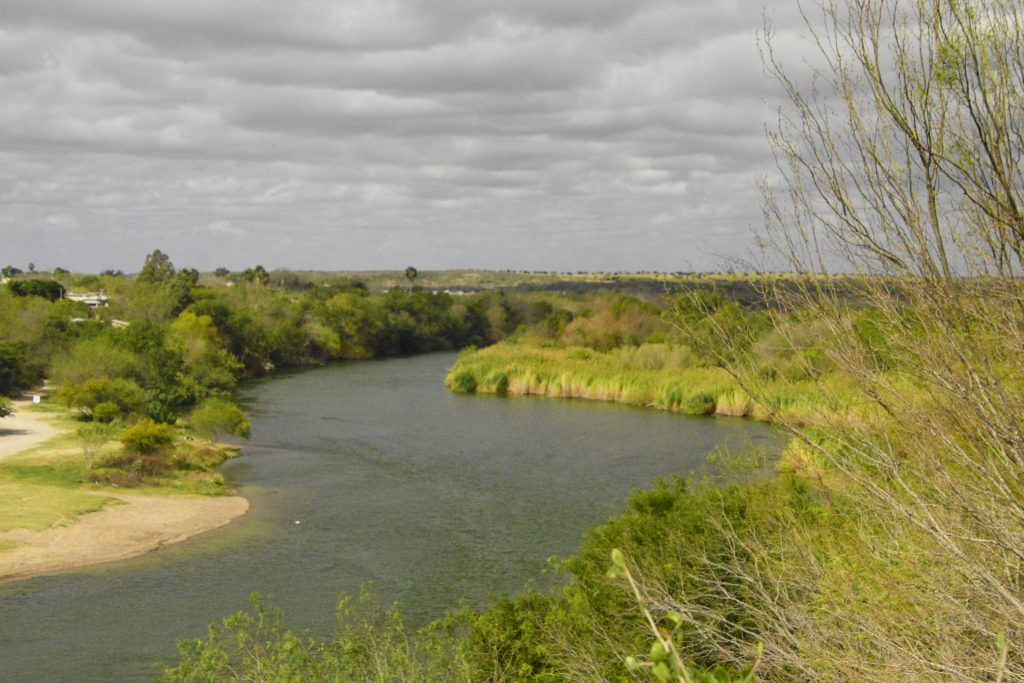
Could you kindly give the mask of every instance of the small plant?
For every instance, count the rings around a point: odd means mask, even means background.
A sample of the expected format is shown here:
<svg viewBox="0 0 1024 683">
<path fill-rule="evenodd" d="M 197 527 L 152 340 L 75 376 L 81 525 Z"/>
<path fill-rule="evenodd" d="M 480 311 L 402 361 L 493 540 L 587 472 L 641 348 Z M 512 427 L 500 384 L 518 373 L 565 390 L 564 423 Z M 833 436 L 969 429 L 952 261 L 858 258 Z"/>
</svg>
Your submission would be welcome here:
<svg viewBox="0 0 1024 683">
<path fill-rule="evenodd" d="M 76 431 L 76 436 L 84 457 L 86 470 L 92 468 L 98 454 L 106 443 L 111 440 L 117 429 L 108 423 L 100 422 L 84 423 Z"/>
</svg>

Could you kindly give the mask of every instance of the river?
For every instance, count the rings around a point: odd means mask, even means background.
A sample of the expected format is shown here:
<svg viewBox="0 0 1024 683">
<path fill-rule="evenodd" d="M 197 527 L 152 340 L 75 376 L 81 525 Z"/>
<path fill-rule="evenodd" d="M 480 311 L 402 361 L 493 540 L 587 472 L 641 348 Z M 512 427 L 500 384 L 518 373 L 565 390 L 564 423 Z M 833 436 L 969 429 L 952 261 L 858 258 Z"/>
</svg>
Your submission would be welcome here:
<svg viewBox="0 0 1024 683">
<path fill-rule="evenodd" d="M 370 581 L 385 605 L 398 600 L 412 625 L 425 623 L 461 602 L 480 606 L 491 593 L 510 592 L 546 579 L 547 557 L 571 555 L 585 530 L 620 510 L 630 489 L 648 484 L 653 477 L 693 471 L 715 447 L 776 446 L 778 437 L 764 424 L 734 419 L 688 418 L 650 410 L 589 402 L 454 395 L 441 382 L 455 354 L 435 354 L 418 357 L 344 364 L 291 373 L 248 384 L 240 393 L 254 420 L 242 457 L 225 465 L 225 476 L 251 503 L 250 513 L 227 527 L 137 559 L 96 568 L 0 585 L 0 681 L 72 681 L 151 680 L 174 658 L 177 638 L 202 636 L 208 624 L 247 605 L 247 595 L 257 591 L 285 610 L 287 625 L 329 635 L 338 599 Z"/>
</svg>

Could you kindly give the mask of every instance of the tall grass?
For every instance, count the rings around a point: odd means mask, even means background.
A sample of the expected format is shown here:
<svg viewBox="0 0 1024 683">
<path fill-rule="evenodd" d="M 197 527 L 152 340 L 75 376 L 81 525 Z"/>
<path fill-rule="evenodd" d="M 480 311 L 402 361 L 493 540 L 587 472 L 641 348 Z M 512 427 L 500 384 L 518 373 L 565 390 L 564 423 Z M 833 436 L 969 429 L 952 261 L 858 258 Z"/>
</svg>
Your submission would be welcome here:
<svg viewBox="0 0 1024 683">
<path fill-rule="evenodd" d="M 820 382 L 774 382 L 773 391 L 761 402 L 755 402 L 724 369 L 713 367 L 703 367 L 686 347 L 658 344 L 624 347 L 605 352 L 575 347 L 555 348 L 523 343 L 501 343 L 487 348 L 464 352 L 446 375 L 446 385 L 455 392 L 542 396 L 605 401 L 648 407 L 690 415 L 742 416 L 765 420 L 781 413 L 792 419 L 811 422 L 823 405 Z M 837 378 L 831 382 L 838 391 L 843 383 Z"/>
</svg>

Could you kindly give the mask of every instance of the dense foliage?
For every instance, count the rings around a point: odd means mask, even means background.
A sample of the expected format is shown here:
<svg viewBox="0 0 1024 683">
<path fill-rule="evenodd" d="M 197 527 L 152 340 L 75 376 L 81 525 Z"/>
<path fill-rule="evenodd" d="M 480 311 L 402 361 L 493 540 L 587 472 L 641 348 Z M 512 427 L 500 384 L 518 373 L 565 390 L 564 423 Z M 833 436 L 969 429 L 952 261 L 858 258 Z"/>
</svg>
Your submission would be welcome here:
<svg viewBox="0 0 1024 683">
<path fill-rule="evenodd" d="M 258 266 L 230 279 L 215 278 L 205 287 L 194 269 L 177 269 L 166 254 L 155 249 L 134 279 L 117 273 L 81 276 L 62 271 L 51 280 L 41 273 L 17 274 L 0 291 L 0 395 L 13 396 L 48 379 L 56 388 L 55 397 L 84 420 L 113 425 L 108 438 L 122 432 L 123 452 L 107 457 L 94 456 L 99 447 L 82 447 L 90 452 L 85 480 L 130 486 L 165 481 L 179 468 L 210 470 L 218 458 L 207 455 L 191 459 L 188 453 L 197 450 L 185 442 L 155 446 L 134 438 L 137 428 L 149 436 L 184 419 L 185 427 L 208 439 L 218 434 L 246 436 L 250 425 L 243 411 L 231 401 L 237 382 L 281 368 L 340 360 L 451 349 L 494 341 L 513 330 L 517 316 L 502 295 L 455 296 L 407 287 L 372 295 L 359 281 L 336 277 L 312 282 L 291 274 L 271 273 Z M 91 307 L 62 295 L 86 292 L 102 305 Z M 0 417 L 9 412 L 9 401 L 0 397 Z"/>
</svg>

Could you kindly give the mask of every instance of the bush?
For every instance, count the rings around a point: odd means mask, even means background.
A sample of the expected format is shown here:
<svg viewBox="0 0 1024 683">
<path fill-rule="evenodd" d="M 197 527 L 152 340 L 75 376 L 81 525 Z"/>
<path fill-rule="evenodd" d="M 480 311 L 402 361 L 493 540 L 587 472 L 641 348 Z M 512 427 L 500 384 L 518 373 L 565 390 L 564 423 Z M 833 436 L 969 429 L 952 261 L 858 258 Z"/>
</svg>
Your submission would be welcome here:
<svg viewBox="0 0 1024 683">
<path fill-rule="evenodd" d="M 449 383 L 449 387 L 453 392 L 470 394 L 475 392 L 477 387 L 477 381 L 472 371 L 466 370 L 462 370 L 453 375 Z"/>
<path fill-rule="evenodd" d="M 207 438 L 212 438 L 217 433 L 230 434 L 243 437 L 248 437 L 251 424 L 243 410 L 232 402 L 216 398 L 205 399 L 193 412 L 191 419 L 191 426 L 196 433 Z"/>
<path fill-rule="evenodd" d="M 126 449 L 130 452 L 142 455 L 151 455 L 173 446 L 175 439 L 175 431 L 170 425 L 157 423 L 147 418 L 139 421 L 122 434 L 121 441 Z"/>
<path fill-rule="evenodd" d="M 92 413 L 93 419 L 99 422 L 106 423 L 111 422 L 120 415 L 121 411 L 119 406 L 115 403 L 111 401 L 106 401 L 98 404 L 94 407 Z"/>
<path fill-rule="evenodd" d="M 66 405 L 91 413 L 102 403 L 113 403 L 121 413 L 128 413 L 140 410 L 144 403 L 145 396 L 141 389 L 133 380 L 102 378 L 100 379 L 91 379 L 78 383 L 65 384 L 57 392 L 58 399 Z"/>
</svg>

